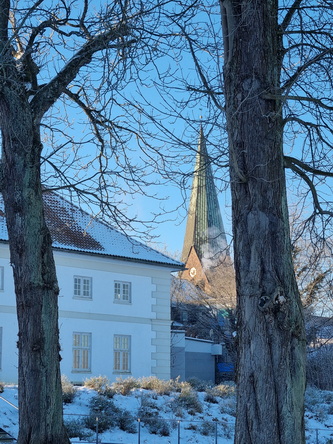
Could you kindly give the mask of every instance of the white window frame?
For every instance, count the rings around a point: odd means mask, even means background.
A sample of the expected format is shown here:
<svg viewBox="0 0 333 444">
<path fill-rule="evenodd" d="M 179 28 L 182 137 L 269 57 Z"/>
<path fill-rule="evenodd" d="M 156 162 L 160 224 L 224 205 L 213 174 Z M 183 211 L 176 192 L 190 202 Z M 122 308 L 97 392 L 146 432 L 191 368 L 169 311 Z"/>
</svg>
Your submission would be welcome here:
<svg viewBox="0 0 333 444">
<path fill-rule="evenodd" d="M 81 372 L 91 372 L 91 364 L 92 342 L 92 334 L 89 332 L 73 332 L 72 339 L 72 372 L 78 373 Z"/>
<path fill-rule="evenodd" d="M 131 371 L 131 335 L 123 335 L 115 334 L 113 342 L 113 372 L 119 374 L 125 374 L 123 373 L 129 374 Z"/>
<path fill-rule="evenodd" d="M 92 300 L 92 277 L 86 276 L 81 276 L 75 275 L 74 277 L 73 284 L 74 288 L 73 289 L 73 297 L 76 299 Z M 87 290 L 87 286 L 88 284 L 88 288 Z"/>
<path fill-rule="evenodd" d="M 114 283 L 114 302 L 118 303 L 131 304 L 132 302 L 132 289 L 131 282 L 125 281 L 115 280 Z"/>
<path fill-rule="evenodd" d="M 0 291 L 4 291 L 4 266 L 0 266 Z"/>
</svg>

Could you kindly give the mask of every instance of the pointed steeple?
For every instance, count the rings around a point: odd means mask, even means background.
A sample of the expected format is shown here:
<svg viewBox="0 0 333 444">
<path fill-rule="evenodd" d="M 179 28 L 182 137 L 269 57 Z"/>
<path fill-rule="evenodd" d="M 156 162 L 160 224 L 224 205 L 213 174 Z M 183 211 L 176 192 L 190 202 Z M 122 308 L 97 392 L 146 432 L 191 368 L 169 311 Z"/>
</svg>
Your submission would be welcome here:
<svg viewBox="0 0 333 444">
<path fill-rule="evenodd" d="M 192 247 L 194 247 L 199 260 L 205 259 L 212 259 L 227 249 L 227 242 L 213 177 L 210 159 L 207 152 L 205 136 L 201 125 L 192 187 L 186 230 L 182 254 L 182 261 L 186 263 Z"/>
</svg>

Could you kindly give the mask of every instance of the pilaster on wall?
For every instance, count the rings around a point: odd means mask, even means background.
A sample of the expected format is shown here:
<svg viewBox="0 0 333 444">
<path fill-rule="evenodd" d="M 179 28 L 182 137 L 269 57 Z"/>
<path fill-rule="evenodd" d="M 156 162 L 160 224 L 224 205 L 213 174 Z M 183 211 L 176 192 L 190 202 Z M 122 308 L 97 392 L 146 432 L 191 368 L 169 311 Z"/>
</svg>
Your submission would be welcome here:
<svg viewBox="0 0 333 444">
<path fill-rule="evenodd" d="M 170 379 L 171 374 L 170 369 L 171 362 L 170 358 L 171 346 L 171 325 L 170 302 L 170 286 L 171 278 L 153 277 L 152 282 L 156 287 L 155 291 L 152 292 L 152 296 L 155 300 L 155 304 L 153 304 L 152 309 L 153 314 L 155 314 L 155 319 L 152 319 L 152 330 L 153 334 L 152 345 L 152 375 L 153 375 L 161 379 Z"/>
<path fill-rule="evenodd" d="M 152 369 L 151 371 L 153 375 L 161 379 L 170 379 L 171 375 L 170 371 L 171 361 L 170 357 L 171 349 L 171 321 L 166 321 L 152 320 L 152 330 L 155 334 L 155 338 L 152 339 L 152 349 L 156 351 L 152 351 Z"/>
</svg>

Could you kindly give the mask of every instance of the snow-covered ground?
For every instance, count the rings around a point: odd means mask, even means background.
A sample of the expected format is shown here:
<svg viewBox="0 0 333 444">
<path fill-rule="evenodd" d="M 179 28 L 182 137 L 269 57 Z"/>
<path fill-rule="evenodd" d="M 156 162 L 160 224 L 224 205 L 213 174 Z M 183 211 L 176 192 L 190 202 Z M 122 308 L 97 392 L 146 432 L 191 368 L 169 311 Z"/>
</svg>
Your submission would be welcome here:
<svg viewBox="0 0 333 444">
<path fill-rule="evenodd" d="M 188 403 L 188 395 L 185 400 L 179 399 L 180 392 L 172 392 L 167 395 L 159 395 L 153 390 L 147 390 L 135 388 L 125 395 L 119 393 L 113 394 L 112 399 L 101 397 L 106 401 L 102 408 L 111 404 L 116 416 L 122 416 L 124 427 L 130 429 L 131 433 L 120 430 L 119 426 L 112 425 L 111 429 L 99 435 L 99 443 L 148 444 L 194 443 L 211 444 L 231 444 L 233 440 L 235 405 L 235 396 L 233 392 L 228 395 L 207 397 L 205 392 L 198 392 Z M 318 390 L 310 387 L 307 391 L 306 398 L 306 413 L 305 417 L 306 427 L 307 444 L 333 444 L 333 392 Z M 17 395 L 17 386 L 8 385 L 4 387 L 4 392 L 0 394 L 0 427 L 17 438 L 18 426 Z M 86 387 L 78 387 L 73 402 L 64 406 L 65 421 L 73 424 L 73 420 L 82 422 L 90 412 L 89 402 L 97 395 L 95 391 Z M 87 432 L 87 436 L 80 441 L 79 438 L 72 438 L 72 443 L 79 442 L 89 442 L 96 443 L 96 432 L 77 425 L 78 429 L 82 432 Z M 140 425 L 137 419 L 141 417 Z M 161 434 L 149 433 L 153 431 Z M 138 434 L 140 428 L 140 441 Z M 141 416 L 146 415 L 146 420 Z"/>
</svg>

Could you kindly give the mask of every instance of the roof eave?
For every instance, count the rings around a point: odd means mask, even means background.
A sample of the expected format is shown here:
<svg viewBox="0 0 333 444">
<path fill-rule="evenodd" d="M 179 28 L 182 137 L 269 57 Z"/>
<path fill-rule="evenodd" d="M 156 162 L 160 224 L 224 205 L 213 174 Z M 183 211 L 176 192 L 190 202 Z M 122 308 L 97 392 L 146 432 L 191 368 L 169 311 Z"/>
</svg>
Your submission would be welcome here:
<svg viewBox="0 0 333 444">
<path fill-rule="evenodd" d="M 176 264 L 178 263 L 167 263 L 156 261 L 148 260 L 146 259 L 134 258 L 118 255 L 106 254 L 108 253 L 95 252 L 79 250 L 72 249 L 59 247 L 53 247 L 53 250 L 60 251 L 65 251 L 65 252 L 78 254 L 98 256 L 106 257 L 131 262 L 141 263 L 153 265 L 160 266 L 167 268 L 175 268 L 180 270 L 184 268 L 185 265 L 182 263 Z"/>
</svg>

